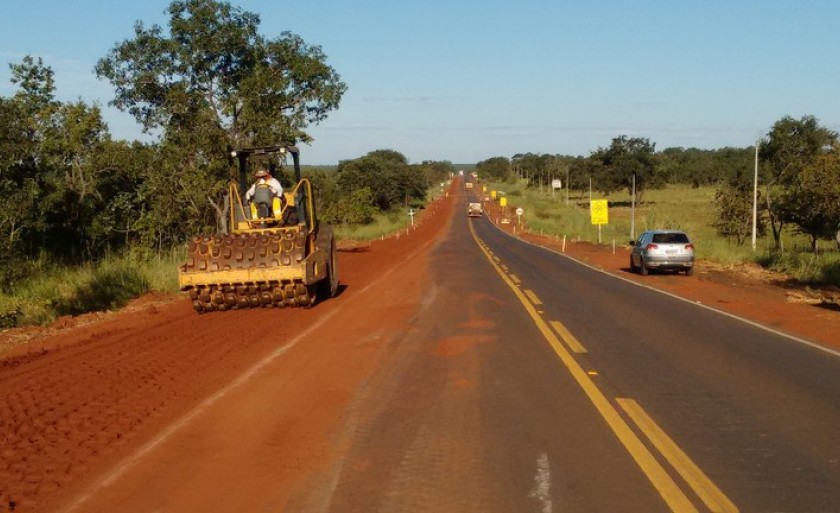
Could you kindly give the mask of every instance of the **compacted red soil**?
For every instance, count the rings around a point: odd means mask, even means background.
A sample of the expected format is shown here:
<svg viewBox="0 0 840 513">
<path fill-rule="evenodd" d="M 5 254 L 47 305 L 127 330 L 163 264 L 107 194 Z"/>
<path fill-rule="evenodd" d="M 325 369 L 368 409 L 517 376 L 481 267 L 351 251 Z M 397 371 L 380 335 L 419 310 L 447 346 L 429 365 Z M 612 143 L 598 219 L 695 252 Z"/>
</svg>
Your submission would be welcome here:
<svg viewBox="0 0 840 513">
<path fill-rule="evenodd" d="M 426 255 L 451 220 L 451 197 L 447 195 L 420 212 L 416 226 L 386 240 L 340 246 L 338 260 L 340 284 L 339 295 L 312 308 L 250 310 L 197 315 L 186 297 L 146 296 L 121 311 L 61 319 L 48 328 L 21 328 L 0 333 L 0 511 L 92 511 L 81 499 L 135 454 L 184 419 L 255 366 L 304 333 L 317 332 L 319 336 L 305 336 L 288 351 L 287 393 L 271 400 L 287 416 L 281 441 L 290 468 L 273 470 L 282 474 L 288 491 L 316 465 L 350 397 L 341 390 L 352 390 L 375 369 L 378 346 L 365 338 L 374 329 L 383 336 L 399 331 L 418 303 L 425 284 Z M 231 504 L 246 504 L 248 498 L 231 495 Z M 249 418 L 225 420 L 248 426 Z"/>
<path fill-rule="evenodd" d="M 196 314 L 185 297 L 146 296 L 122 311 L 62 319 L 49 328 L 27 328 L 0 332 L 0 511 L 108 511 L 83 501 L 137 454 L 178 425 L 255 366 L 255 362 L 269 361 L 281 346 L 291 345 L 279 379 L 285 379 L 283 394 L 270 398 L 283 433 L 272 440 L 272 450 L 284 452 L 284 465 L 270 469 L 282 477 L 272 488 L 280 512 L 290 499 L 297 484 L 324 467 L 350 399 L 347 393 L 372 375 L 383 350 L 378 341 L 399 332 L 422 300 L 429 275 L 428 254 L 453 217 L 464 213 L 451 204 L 461 193 L 455 184 L 451 194 L 424 210 L 416 227 L 384 241 L 344 245 L 339 254 L 341 285 L 339 296 L 310 309 L 260 310 Z M 802 290 L 780 287 L 759 274 L 716 268 L 700 263 L 694 277 L 667 275 L 636 276 L 627 270 L 628 249 L 567 242 L 564 253 L 605 270 L 830 347 L 840 348 L 840 313 L 830 305 L 806 304 Z M 247 503 L 252 489 L 244 485 L 228 497 L 229 504 L 215 504 L 215 511 Z M 237 418 L 237 407 L 218 419 L 209 414 L 209 422 L 248 426 L 248 418 Z M 525 234 L 528 241 L 561 250 L 561 241 Z M 236 476 L 240 483 L 259 483 L 265 469 L 253 468 L 253 475 Z M 173 486 L 171 494 L 187 493 Z M 319 336 L 298 338 L 311 331 Z M 151 499 L 146 511 L 156 510 Z"/>
</svg>

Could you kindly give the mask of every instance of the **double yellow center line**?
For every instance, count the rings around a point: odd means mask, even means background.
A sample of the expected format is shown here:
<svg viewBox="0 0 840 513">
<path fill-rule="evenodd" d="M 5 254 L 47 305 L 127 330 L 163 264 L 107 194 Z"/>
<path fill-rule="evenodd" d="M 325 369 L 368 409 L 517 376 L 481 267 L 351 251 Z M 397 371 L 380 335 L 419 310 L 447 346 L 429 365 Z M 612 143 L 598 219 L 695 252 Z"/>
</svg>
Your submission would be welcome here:
<svg viewBox="0 0 840 513">
<path fill-rule="evenodd" d="M 544 337 L 600 414 L 673 512 L 696 513 L 697 509 L 653 454 L 626 422 L 617 409 L 600 390 L 562 342 L 558 334 L 575 353 L 584 353 L 587 349 L 558 321 L 546 322 L 536 308 L 542 303 L 533 291 L 519 289 L 520 279 L 514 280 L 501 266 L 501 262 L 478 237 L 472 223 L 468 223 L 472 236 L 490 263 L 522 304 Z M 738 509 L 728 498 L 651 418 L 631 399 L 616 398 L 616 402 L 644 435 L 694 491 L 710 511 L 717 513 L 738 513 Z"/>
</svg>

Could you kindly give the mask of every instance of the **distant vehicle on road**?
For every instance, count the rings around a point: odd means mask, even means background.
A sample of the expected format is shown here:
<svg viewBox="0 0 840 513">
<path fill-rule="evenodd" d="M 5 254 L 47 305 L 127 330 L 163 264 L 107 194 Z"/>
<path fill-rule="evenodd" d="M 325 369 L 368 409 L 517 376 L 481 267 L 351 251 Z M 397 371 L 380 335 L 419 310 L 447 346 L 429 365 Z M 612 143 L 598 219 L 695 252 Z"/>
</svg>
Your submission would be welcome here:
<svg viewBox="0 0 840 513">
<path fill-rule="evenodd" d="M 468 213 L 467 211 L 469 217 L 481 217 L 483 214 L 483 209 L 481 203 L 475 202 L 470 202 L 468 208 Z"/>
<path fill-rule="evenodd" d="M 637 241 L 629 241 L 633 247 L 630 256 L 630 270 L 645 275 L 652 269 L 674 270 L 678 272 L 684 271 L 687 276 L 692 275 L 694 270 L 694 246 L 685 232 L 678 230 L 649 230 L 642 233 Z"/>
</svg>

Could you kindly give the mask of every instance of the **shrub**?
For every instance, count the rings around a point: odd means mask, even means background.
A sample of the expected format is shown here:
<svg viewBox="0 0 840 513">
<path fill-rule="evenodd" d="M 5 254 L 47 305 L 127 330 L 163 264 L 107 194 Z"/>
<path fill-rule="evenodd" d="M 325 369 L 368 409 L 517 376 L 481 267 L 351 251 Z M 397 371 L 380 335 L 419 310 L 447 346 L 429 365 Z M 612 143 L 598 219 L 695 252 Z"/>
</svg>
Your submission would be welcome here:
<svg viewBox="0 0 840 513">
<path fill-rule="evenodd" d="M 59 315 L 76 315 L 87 312 L 118 308 L 125 305 L 128 301 L 149 291 L 150 287 L 149 281 L 141 271 L 134 267 L 124 264 L 97 269 L 90 280 L 77 286 L 68 296 L 57 299 L 54 303 L 54 308 Z"/>
</svg>

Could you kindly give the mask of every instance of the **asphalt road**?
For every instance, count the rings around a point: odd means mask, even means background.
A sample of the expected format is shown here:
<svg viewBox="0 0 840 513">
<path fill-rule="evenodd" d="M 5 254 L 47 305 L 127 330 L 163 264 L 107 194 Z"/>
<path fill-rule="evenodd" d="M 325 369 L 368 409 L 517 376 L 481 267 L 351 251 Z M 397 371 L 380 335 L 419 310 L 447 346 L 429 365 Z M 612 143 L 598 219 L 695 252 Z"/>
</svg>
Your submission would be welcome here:
<svg viewBox="0 0 840 513">
<path fill-rule="evenodd" d="M 474 233 L 518 282 L 517 288 L 538 299 L 539 319 L 560 323 L 587 352 L 569 352 L 611 404 L 673 478 L 675 484 L 699 510 L 715 510 L 815 512 L 840 511 L 840 357 L 721 314 L 585 267 L 567 258 L 513 239 L 486 220 L 474 224 Z M 645 432 L 624 409 L 630 399 L 675 445 L 657 449 Z M 680 452 L 694 464 L 694 470 L 707 478 L 692 486 L 677 469 L 685 465 Z M 699 488 L 715 487 L 708 503 L 696 500 Z M 665 456 L 677 461 L 675 467 Z"/>
<path fill-rule="evenodd" d="M 355 417 L 345 434 L 350 449 L 338 474 L 311 482 L 311 490 L 302 492 L 292 510 L 351 512 L 430 512 L 669 511 L 666 505 L 561 363 L 517 298 L 498 275 L 470 233 L 467 218 L 456 215 L 451 228 L 431 253 L 428 285 L 422 304 L 399 338 L 390 342 L 391 350 L 353 409 Z M 323 500 L 324 482 L 333 482 L 328 502 Z"/>
<path fill-rule="evenodd" d="M 721 511 L 826 512 L 840 509 L 840 358 L 713 311 L 610 276 L 502 233 L 487 220 L 457 216 L 451 228 L 431 254 L 429 282 L 422 305 L 358 400 L 344 440 L 349 449 L 340 470 L 298 494 L 297 507 L 315 511 L 592 512 Z M 324 481 L 330 482 L 329 499 L 324 499 Z"/>
</svg>

